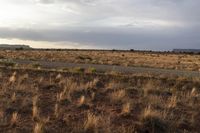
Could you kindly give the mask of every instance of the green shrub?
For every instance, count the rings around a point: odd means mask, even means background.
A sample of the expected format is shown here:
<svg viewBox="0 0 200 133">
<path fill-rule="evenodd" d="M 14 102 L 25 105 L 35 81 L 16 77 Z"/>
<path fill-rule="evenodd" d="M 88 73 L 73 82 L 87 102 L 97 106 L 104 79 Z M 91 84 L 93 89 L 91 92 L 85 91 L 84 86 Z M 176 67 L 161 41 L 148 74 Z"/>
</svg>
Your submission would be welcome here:
<svg viewBox="0 0 200 133">
<path fill-rule="evenodd" d="M 35 63 L 31 65 L 33 66 L 31 67 L 36 68 L 40 68 L 41 66 L 39 63 Z"/>
<path fill-rule="evenodd" d="M 80 67 L 76 67 L 73 69 L 75 72 L 82 73 L 86 70 L 85 69 Z"/>
<path fill-rule="evenodd" d="M 15 62 L 9 61 L 1 61 L 0 64 L 3 65 L 7 67 L 13 67 L 17 64 Z"/>
<path fill-rule="evenodd" d="M 91 67 L 87 69 L 89 70 L 88 71 L 91 73 L 96 73 L 97 72 L 96 68 Z"/>
</svg>

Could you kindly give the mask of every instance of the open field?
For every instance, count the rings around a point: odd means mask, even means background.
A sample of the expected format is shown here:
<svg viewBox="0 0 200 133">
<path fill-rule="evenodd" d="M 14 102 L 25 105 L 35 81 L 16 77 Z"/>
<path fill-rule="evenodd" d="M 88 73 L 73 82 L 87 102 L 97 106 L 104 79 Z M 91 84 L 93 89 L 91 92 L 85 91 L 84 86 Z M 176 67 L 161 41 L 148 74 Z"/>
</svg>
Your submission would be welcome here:
<svg viewBox="0 0 200 133">
<path fill-rule="evenodd" d="M 52 61 L 57 61 L 71 63 L 97 64 L 102 64 L 117 65 L 124 66 L 145 67 L 158 68 L 167 69 L 184 70 L 195 71 L 199 71 L 200 69 L 200 55 L 196 54 L 195 55 L 189 54 L 184 54 L 166 53 L 144 52 L 119 51 L 102 51 L 72 50 L 60 51 L 52 50 L 48 51 L 40 50 L 30 50 L 24 51 L 26 50 L 1 50 L 0 53 L 0 58 L 13 59 L 39 60 Z"/>
<path fill-rule="evenodd" d="M 129 76 L 105 74 L 61 72 L 45 70 L 19 69 L 15 69 L 1 68 L 0 77 L 1 84 L 0 89 L 0 132 L 16 132 L 23 133 L 32 132 L 36 133 L 47 132 L 63 133 L 70 132 L 76 133 L 83 132 L 127 133 L 138 132 L 163 132 L 174 132 L 178 133 L 187 132 L 198 132 L 200 124 L 200 89 L 200 82 L 198 81 L 184 79 L 152 77 L 151 78 L 143 76 Z"/>
<path fill-rule="evenodd" d="M 25 133 L 29 132 L 38 133 L 47 133 L 51 132 L 58 133 L 133 133 L 169 133 L 173 132 L 180 133 L 184 132 L 189 133 L 199 132 L 200 120 L 200 78 L 199 71 L 200 55 L 155 53 L 143 52 L 101 51 L 38 51 L 34 50 L 30 51 L 21 50 L 17 51 L 1 50 L 0 54 L 1 59 L 0 68 L 0 132 L 13 133 Z"/>
</svg>

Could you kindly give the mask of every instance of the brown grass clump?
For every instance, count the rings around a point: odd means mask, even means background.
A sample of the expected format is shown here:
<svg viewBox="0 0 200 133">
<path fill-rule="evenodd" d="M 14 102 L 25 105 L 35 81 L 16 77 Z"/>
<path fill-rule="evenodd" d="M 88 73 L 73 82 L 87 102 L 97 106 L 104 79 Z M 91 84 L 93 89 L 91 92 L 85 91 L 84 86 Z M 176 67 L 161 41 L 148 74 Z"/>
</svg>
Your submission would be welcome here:
<svg viewBox="0 0 200 133">
<path fill-rule="evenodd" d="M 60 75 L 59 73 L 56 77 L 56 80 L 60 80 L 62 77 L 61 73 Z"/>
<path fill-rule="evenodd" d="M 111 95 L 111 99 L 115 101 L 117 101 L 121 100 L 125 97 L 126 93 L 127 92 L 123 89 L 119 90 L 117 90 L 112 93 Z"/>
<path fill-rule="evenodd" d="M 122 109 L 122 114 L 129 114 L 131 110 L 131 106 L 130 102 L 126 102 L 128 103 L 123 104 Z"/>
<path fill-rule="evenodd" d="M 54 114 L 56 118 L 59 116 L 59 105 L 56 103 L 55 105 Z"/>
<path fill-rule="evenodd" d="M 39 116 L 39 111 L 37 106 L 33 106 L 32 113 L 33 120 L 38 118 Z"/>
<path fill-rule="evenodd" d="M 81 106 L 85 104 L 85 96 L 81 96 L 78 102 L 78 106 Z"/>
<path fill-rule="evenodd" d="M 95 79 L 87 83 L 86 83 L 85 87 L 88 88 L 92 88 L 96 87 L 96 86 L 99 81 L 98 77 L 97 79 L 96 77 Z"/>
<path fill-rule="evenodd" d="M 11 121 L 11 125 L 14 126 L 17 124 L 18 118 L 18 114 L 19 113 L 15 112 L 12 114 Z"/>
<path fill-rule="evenodd" d="M 33 120 L 37 119 L 39 116 L 39 111 L 37 105 L 38 97 L 36 95 L 33 99 L 33 103 L 32 112 L 32 116 Z"/>
<path fill-rule="evenodd" d="M 145 109 L 141 117 L 142 125 L 144 129 L 142 129 L 146 132 L 167 132 L 168 128 L 168 124 L 163 120 L 163 118 L 162 114 L 158 111 L 152 109 L 151 106 L 149 106 L 146 108 Z"/>
<path fill-rule="evenodd" d="M 99 123 L 100 118 L 99 117 L 94 115 L 94 114 L 89 112 L 87 115 L 87 118 L 84 124 L 84 130 L 87 131 L 91 131 L 95 132 L 97 129 L 97 127 Z"/>
<path fill-rule="evenodd" d="M 159 118 L 160 113 L 157 111 L 153 110 L 151 106 L 149 106 L 145 108 L 142 116 L 144 120 L 146 117 L 153 116 L 158 116 Z"/>
<path fill-rule="evenodd" d="M 167 108 L 175 108 L 177 104 L 177 97 L 176 96 L 172 96 L 169 101 L 167 106 L 169 107 Z"/>
<path fill-rule="evenodd" d="M 4 115 L 4 113 L 1 109 L 0 111 L 0 119 L 3 119 Z"/>
<path fill-rule="evenodd" d="M 196 88 L 193 88 L 191 91 L 190 95 L 193 97 L 198 96 L 198 93 Z"/>
<path fill-rule="evenodd" d="M 149 95 L 159 95 L 160 93 L 160 91 L 154 83 L 154 82 L 150 80 L 151 81 L 149 81 L 145 84 L 143 88 L 144 94 L 145 97 Z"/>
<path fill-rule="evenodd" d="M 57 94 L 57 101 L 59 102 L 63 100 L 64 98 L 64 92 L 60 92 L 62 93 Z"/>
<path fill-rule="evenodd" d="M 36 123 L 34 129 L 34 131 L 32 132 L 37 133 L 43 133 L 43 125 L 40 121 L 39 123 Z"/>
<path fill-rule="evenodd" d="M 11 97 L 11 101 L 14 102 L 16 101 L 16 93 L 14 92 Z"/>
<path fill-rule="evenodd" d="M 9 82 L 12 83 L 14 83 L 16 80 L 16 75 L 17 73 L 15 71 L 9 79 Z"/>
</svg>

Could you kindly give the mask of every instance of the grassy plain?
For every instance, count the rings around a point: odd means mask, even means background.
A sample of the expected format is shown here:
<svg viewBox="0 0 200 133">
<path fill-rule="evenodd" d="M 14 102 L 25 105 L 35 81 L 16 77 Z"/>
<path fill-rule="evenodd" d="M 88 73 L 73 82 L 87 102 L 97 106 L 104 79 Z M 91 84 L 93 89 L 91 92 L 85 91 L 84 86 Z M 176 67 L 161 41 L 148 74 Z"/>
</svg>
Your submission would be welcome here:
<svg viewBox="0 0 200 133">
<path fill-rule="evenodd" d="M 11 65 L 0 67 L 0 132 L 17 133 L 28 133 L 26 132 L 43 133 L 51 132 L 60 133 L 64 133 L 68 132 L 75 133 L 130 133 L 169 133 L 173 132 L 180 133 L 184 132 L 189 133 L 199 132 L 200 120 L 200 80 L 198 77 L 194 78 L 179 77 L 156 75 L 150 75 L 136 74 L 128 75 L 120 73 L 97 73 L 94 68 L 90 71 L 83 71 L 79 69 L 72 71 L 40 69 L 35 63 L 35 67 L 20 67 L 16 68 Z M 1 58 L 12 59 L 12 58 L 19 59 L 41 60 L 60 61 L 79 63 L 112 64 L 122 65 L 141 66 L 172 69 L 197 70 L 195 67 L 199 65 L 199 55 L 179 54 L 166 54 L 154 53 L 107 51 L 46 51 L 0 51 Z M 196 66 L 193 65 L 195 62 Z"/>
<path fill-rule="evenodd" d="M 156 68 L 171 69 L 182 70 L 199 71 L 200 69 L 200 55 L 198 54 L 187 54 L 181 53 L 183 54 L 169 53 L 151 52 L 147 52 L 121 51 L 103 51 L 81 50 L 71 50 L 61 51 L 51 50 L 47 51 L 41 50 L 4 50 L 5 51 L 0 51 L 0 58 L 22 59 L 35 60 L 39 60 L 58 61 L 72 63 L 98 64 L 106 64 L 115 65 L 128 66 L 149 67 Z"/>
</svg>

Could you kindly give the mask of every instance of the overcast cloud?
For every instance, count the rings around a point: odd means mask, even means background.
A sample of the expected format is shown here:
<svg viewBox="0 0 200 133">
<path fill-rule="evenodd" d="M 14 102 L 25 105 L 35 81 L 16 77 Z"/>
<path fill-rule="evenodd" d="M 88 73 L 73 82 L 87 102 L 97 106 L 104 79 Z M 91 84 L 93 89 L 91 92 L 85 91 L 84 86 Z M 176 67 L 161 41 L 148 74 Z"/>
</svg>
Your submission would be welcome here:
<svg viewBox="0 0 200 133">
<path fill-rule="evenodd" d="M 199 9 L 200 1 L 198 0 L 0 0 L 0 6 L 1 10 L 0 15 L 0 38 L 5 39 L 18 39 L 22 40 L 54 42 L 57 43 L 62 42 L 62 46 L 70 42 L 79 44 L 77 48 L 81 48 L 86 45 L 91 47 L 117 49 L 141 49 L 164 50 L 170 50 L 174 48 L 200 48 L 200 7 Z"/>
</svg>

